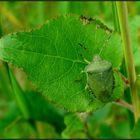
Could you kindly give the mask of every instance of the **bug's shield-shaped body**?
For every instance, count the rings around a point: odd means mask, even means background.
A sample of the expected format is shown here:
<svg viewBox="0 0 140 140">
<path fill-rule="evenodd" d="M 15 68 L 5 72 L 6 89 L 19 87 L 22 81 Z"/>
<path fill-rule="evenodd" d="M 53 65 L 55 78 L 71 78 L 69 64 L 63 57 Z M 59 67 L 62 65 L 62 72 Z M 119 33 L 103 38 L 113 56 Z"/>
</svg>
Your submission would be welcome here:
<svg viewBox="0 0 140 140">
<path fill-rule="evenodd" d="M 109 101 L 111 96 L 113 92 L 114 82 L 113 72 L 112 65 L 111 63 L 105 60 L 102 60 L 99 55 L 96 55 L 93 60 L 90 64 L 86 66 L 85 70 L 87 75 L 87 85 L 88 87 L 96 97 L 97 98 L 103 102 L 107 102 Z"/>
</svg>

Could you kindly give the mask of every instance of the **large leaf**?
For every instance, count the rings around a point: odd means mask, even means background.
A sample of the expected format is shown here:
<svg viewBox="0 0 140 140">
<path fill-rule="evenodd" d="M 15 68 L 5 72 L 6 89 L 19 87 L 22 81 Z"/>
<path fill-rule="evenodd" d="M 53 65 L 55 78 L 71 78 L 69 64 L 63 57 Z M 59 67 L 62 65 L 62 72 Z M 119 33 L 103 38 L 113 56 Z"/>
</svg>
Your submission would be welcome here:
<svg viewBox="0 0 140 140">
<path fill-rule="evenodd" d="M 94 98 L 92 94 L 85 90 L 86 83 L 86 79 L 85 74 L 80 73 L 82 72 L 87 64 L 85 63 L 84 59 L 91 61 L 94 55 L 99 53 L 101 51 L 102 58 L 112 62 L 113 66 L 118 68 L 120 66 L 122 58 L 122 54 L 120 37 L 116 34 L 112 33 L 107 27 L 98 20 L 92 20 L 89 25 L 84 23 L 88 22 L 84 19 L 82 21 L 79 17 L 73 16 L 66 16 L 53 20 L 52 20 L 44 25 L 40 28 L 29 32 L 20 32 L 8 35 L 0 39 L 0 59 L 12 63 L 17 66 L 22 68 L 27 74 L 29 78 L 44 95 L 50 100 L 54 102 L 58 105 L 71 111 L 89 111 L 94 110 L 102 106 L 102 103 L 98 100 Z M 103 51 L 100 50 L 103 49 Z"/>
</svg>

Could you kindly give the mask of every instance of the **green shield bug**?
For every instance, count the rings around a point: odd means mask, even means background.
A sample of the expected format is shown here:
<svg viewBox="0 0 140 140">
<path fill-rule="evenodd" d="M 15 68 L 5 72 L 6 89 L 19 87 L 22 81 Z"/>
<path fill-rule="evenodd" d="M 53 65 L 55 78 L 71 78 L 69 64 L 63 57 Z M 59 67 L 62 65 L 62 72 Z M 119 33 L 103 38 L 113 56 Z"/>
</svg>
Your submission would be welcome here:
<svg viewBox="0 0 140 140">
<path fill-rule="evenodd" d="M 80 18 L 82 21 L 84 25 L 89 24 L 92 22 L 94 23 L 96 27 L 96 31 L 101 28 L 105 31 L 106 34 L 110 33 L 110 35 L 105 41 L 102 45 L 102 47 L 98 54 L 94 56 L 93 60 L 89 63 L 86 59 L 84 59 L 88 64 L 85 68 L 84 72 L 86 73 L 87 79 L 87 84 L 86 88 L 92 92 L 96 98 L 100 100 L 102 102 L 106 103 L 112 100 L 112 96 L 115 88 L 116 86 L 116 80 L 113 69 L 112 63 L 108 61 L 101 58 L 101 53 L 107 46 L 108 41 L 111 36 L 112 30 L 110 29 L 105 25 L 98 20 L 96 19 L 88 18 L 84 16 L 81 16 Z M 80 46 L 84 48 L 84 45 L 81 43 L 79 43 Z M 95 42 L 96 40 L 96 32 L 95 34 Z M 98 42 L 97 42 L 94 44 L 98 45 Z M 86 50 L 84 51 L 89 51 L 87 50 Z"/>
<path fill-rule="evenodd" d="M 111 62 L 101 59 L 102 58 L 98 55 L 95 55 L 95 56 L 90 64 L 89 64 L 85 67 L 85 71 L 87 76 L 87 86 L 90 91 L 95 95 L 95 97 L 103 102 L 107 102 L 109 101 L 111 96 L 113 92 L 114 82 L 113 70 Z"/>
</svg>

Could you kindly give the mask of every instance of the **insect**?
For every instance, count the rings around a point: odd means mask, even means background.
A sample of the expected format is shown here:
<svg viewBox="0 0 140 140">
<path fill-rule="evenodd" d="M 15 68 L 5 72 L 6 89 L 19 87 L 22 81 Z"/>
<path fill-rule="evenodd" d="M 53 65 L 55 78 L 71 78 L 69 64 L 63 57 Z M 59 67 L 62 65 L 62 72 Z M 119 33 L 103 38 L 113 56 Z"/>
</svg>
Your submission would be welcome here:
<svg viewBox="0 0 140 140">
<path fill-rule="evenodd" d="M 108 61 L 103 59 L 100 57 L 101 53 L 104 49 L 106 47 L 105 44 L 104 45 L 101 49 L 99 53 L 100 54 L 94 55 L 94 56 L 92 61 L 90 63 L 88 60 L 84 59 L 84 61 L 88 64 L 85 68 L 83 72 L 85 72 L 86 73 L 87 81 L 86 89 L 90 90 L 94 95 L 96 98 L 105 103 L 110 101 L 111 96 L 113 93 L 114 86 L 115 84 L 113 68 L 112 63 Z M 81 44 L 77 44 L 79 45 L 84 48 L 85 47 Z"/>
<path fill-rule="evenodd" d="M 95 55 L 91 63 L 89 64 L 85 67 L 85 71 L 87 76 L 87 84 L 86 88 L 88 88 L 95 96 L 95 97 L 103 102 L 108 102 L 113 92 L 114 84 L 114 80 L 112 64 L 111 62 L 104 60 L 98 55 Z"/>
<path fill-rule="evenodd" d="M 119 86 L 118 87 L 123 90 L 120 85 L 119 82 L 122 83 L 117 79 L 121 79 L 119 78 L 123 77 L 119 74 L 115 73 L 112 63 L 108 61 L 101 58 L 101 54 L 106 47 L 108 46 L 107 44 L 111 36 L 112 32 L 113 31 L 99 21 L 95 19 L 89 18 L 87 18 L 83 16 L 80 17 L 84 25 L 94 22 L 96 25 L 96 31 L 100 28 L 104 29 L 107 34 L 109 33 L 109 35 L 108 37 L 102 45 L 101 50 L 100 48 L 99 53 L 98 55 L 94 55 L 93 60 L 90 62 L 88 61 L 82 56 L 85 61 L 88 65 L 85 67 L 84 71 L 86 74 L 87 79 L 86 88 L 87 89 L 92 92 L 95 97 L 101 101 L 105 103 L 106 103 L 112 100 L 112 94 L 114 97 L 115 89 L 120 89 L 115 87 Z M 78 45 L 84 49 L 84 51 L 88 52 L 88 50 L 82 43 L 78 43 Z M 98 45 L 98 41 L 96 39 L 96 32 L 95 34 L 95 44 Z M 120 96 L 116 97 L 114 98 L 120 98 L 118 97 Z M 118 77 L 119 76 L 121 77 Z"/>
</svg>

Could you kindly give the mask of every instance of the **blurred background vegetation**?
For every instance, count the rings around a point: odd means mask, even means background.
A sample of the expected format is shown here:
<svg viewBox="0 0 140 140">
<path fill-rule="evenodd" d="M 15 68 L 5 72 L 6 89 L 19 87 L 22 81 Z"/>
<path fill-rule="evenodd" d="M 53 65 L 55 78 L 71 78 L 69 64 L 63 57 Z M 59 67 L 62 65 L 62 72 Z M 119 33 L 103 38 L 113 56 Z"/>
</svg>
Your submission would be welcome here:
<svg viewBox="0 0 140 140">
<path fill-rule="evenodd" d="M 51 103 L 49 103 L 45 97 L 41 96 L 37 92 L 35 88 L 30 81 L 28 81 L 26 74 L 21 70 L 16 68 L 11 65 L 10 66 L 13 70 L 17 81 L 27 97 L 28 101 L 28 105 L 30 109 L 32 116 L 30 120 L 26 120 L 23 116 L 13 96 L 13 89 L 9 81 L 8 70 L 1 60 L 0 62 L 0 138 L 66 138 L 95 138 L 128 138 L 138 136 L 137 130 L 132 136 L 130 132 L 132 128 L 132 122 L 131 117 L 128 116 L 132 114 L 128 110 L 113 103 L 108 104 L 102 109 L 90 115 L 86 121 L 83 121 L 82 113 L 78 118 L 76 114 L 66 112 L 65 110 L 58 108 Z M 30 2 L 24 2 L 0 2 L 0 36 L 19 31 L 27 31 L 32 29 L 36 27 L 38 28 L 48 20 L 66 14 L 75 14 L 82 15 L 90 17 L 96 17 L 102 21 L 111 28 L 114 28 L 114 19 L 112 9 L 112 2 Z M 128 6 L 129 16 L 130 19 L 140 14 L 140 2 L 127 2 Z"/>
</svg>

